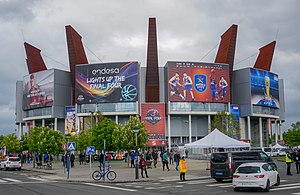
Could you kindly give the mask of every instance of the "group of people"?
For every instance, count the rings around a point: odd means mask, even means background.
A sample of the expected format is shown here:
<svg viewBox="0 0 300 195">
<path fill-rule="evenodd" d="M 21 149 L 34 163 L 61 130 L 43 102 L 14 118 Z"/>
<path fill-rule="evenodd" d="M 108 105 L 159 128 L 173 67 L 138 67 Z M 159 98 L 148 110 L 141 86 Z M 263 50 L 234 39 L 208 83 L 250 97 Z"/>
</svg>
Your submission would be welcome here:
<svg viewBox="0 0 300 195">
<path fill-rule="evenodd" d="M 162 164 L 162 168 L 164 172 L 165 169 L 170 170 L 169 165 L 171 164 L 173 165 L 175 161 L 175 170 L 180 171 L 180 179 L 181 181 L 185 181 L 185 174 L 187 170 L 186 162 L 184 156 L 181 157 L 179 152 L 178 151 L 174 151 L 171 149 L 170 151 L 166 150 L 167 151 L 162 151 L 159 155 L 159 152 L 155 150 L 154 152 L 146 151 L 143 155 L 140 151 L 139 154 L 139 167 L 141 170 L 141 175 L 143 179 L 144 177 L 144 173 L 147 178 L 148 178 L 148 174 L 147 169 L 151 168 L 151 162 L 153 162 L 153 166 L 156 168 L 160 157 Z M 131 164 L 131 168 L 133 168 L 136 166 L 135 163 L 136 158 L 135 160 L 136 155 L 134 151 L 132 151 L 130 155 Z"/>
<path fill-rule="evenodd" d="M 287 152 L 285 157 L 285 161 L 287 165 L 287 175 L 292 175 L 291 170 L 291 166 L 294 161 L 295 163 L 297 175 L 298 174 L 300 173 L 300 149 L 299 149 L 294 152 L 291 150 Z"/>
</svg>

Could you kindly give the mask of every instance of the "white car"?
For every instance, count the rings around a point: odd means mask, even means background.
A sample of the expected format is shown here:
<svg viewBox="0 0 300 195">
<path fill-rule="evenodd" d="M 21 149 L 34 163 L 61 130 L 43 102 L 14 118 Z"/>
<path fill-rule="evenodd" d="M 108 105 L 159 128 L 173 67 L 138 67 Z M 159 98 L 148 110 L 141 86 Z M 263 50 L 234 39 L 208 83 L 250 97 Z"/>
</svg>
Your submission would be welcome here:
<svg viewBox="0 0 300 195">
<path fill-rule="evenodd" d="M 238 167 L 233 175 L 233 179 L 232 183 L 234 191 L 238 191 L 242 189 L 261 189 L 265 191 L 269 191 L 270 187 L 276 185 L 274 186 L 279 186 L 280 184 L 280 177 L 278 172 L 272 168 L 270 164 L 264 163 L 244 163 Z"/>
<path fill-rule="evenodd" d="M 22 163 L 19 157 L 6 157 L 5 159 L 1 161 L 1 169 L 7 170 L 10 169 L 16 169 L 21 170 L 22 166 Z"/>
</svg>

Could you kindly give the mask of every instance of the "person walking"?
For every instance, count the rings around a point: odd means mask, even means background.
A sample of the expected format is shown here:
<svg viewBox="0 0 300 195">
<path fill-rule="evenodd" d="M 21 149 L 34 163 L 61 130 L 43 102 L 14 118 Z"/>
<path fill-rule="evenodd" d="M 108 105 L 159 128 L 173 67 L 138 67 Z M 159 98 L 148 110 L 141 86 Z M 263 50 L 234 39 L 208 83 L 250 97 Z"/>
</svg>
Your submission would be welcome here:
<svg viewBox="0 0 300 195">
<path fill-rule="evenodd" d="M 83 163 L 83 156 L 82 152 L 80 152 L 79 157 L 79 164 L 82 165 Z"/>
<path fill-rule="evenodd" d="M 186 163 L 184 156 L 183 156 L 179 163 L 180 177 L 180 181 L 186 181 L 185 176 L 187 170 Z"/>
<path fill-rule="evenodd" d="M 175 165 L 176 165 L 175 168 L 178 172 L 179 171 L 178 166 L 179 168 L 179 163 L 181 159 L 180 155 L 178 151 L 175 151 L 174 157 Z"/>
<path fill-rule="evenodd" d="M 297 174 L 299 174 L 300 168 L 300 149 L 296 151 L 295 156 L 295 162 Z"/>
<path fill-rule="evenodd" d="M 292 175 L 291 170 L 291 165 L 293 162 L 292 151 L 291 150 L 287 152 L 285 157 L 285 161 L 287 165 L 287 175 Z"/>
<path fill-rule="evenodd" d="M 171 148 L 169 156 L 170 164 L 171 165 L 172 164 L 173 166 L 174 160 L 174 152 Z"/>
<path fill-rule="evenodd" d="M 75 157 L 72 151 L 70 159 L 71 161 L 71 168 L 74 168 L 74 165 Z"/>
<path fill-rule="evenodd" d="M 134 151 L 131 151 L 131 156 L 130 154 L 131 162 L 131 168 L 135 168 L 134 159 L 135 161 L 135 155 Z"/>
<path fill-rule="evenodd" d="M 141 154 L 141 158 L 139 162 L 139 166 L 141 170 L 141 175 L 143 179 L 144 177 L 143 173 L 144 171 L 147 178 L 148 178 L 147 170 L 146 161 L 143 154 L 142 156 Z"/>
<path fill-rule="evenodd" d="M 101 168 L 101 170 L 104 166 L 104 155 L 102 151 L 100 151 L 99 158 L 99 164 L 101 165 L 99 165 Z"/>
<path fill-rule="evenodd" d="M 163 172 L 165 168 L 165 165 L 168 170 L 169 171 L 170 170 L 168 164 L 169 164 L 168 159 L 167 151 L 165 151 L 162 158 L 163 168 Z"/>
<path fill-rule="evenodd" d="M 152 155 L 154 167 L 156 168 L 158 158 L 158 154 L 157 151 L 154 151 Z"/>
</svg>

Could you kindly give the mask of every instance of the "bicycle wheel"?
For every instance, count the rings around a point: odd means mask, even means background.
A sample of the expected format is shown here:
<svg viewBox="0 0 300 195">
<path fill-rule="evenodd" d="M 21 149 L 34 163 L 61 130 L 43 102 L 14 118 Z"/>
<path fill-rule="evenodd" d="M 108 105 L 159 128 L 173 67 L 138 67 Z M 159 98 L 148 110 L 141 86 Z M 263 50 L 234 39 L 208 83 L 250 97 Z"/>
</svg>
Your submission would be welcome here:
<svg viewBox="0 0 300 195">
<path fill-rule="evenodd" d="M 117 175 L 116 174 L 114 171 L 109 171 L 107 174 L 108 181 L 109 180 L 111 181 L 115 179 Z"/>
<path fill-rule="evenodd" d="M 92 175 L 92 178 L 95 180 L 100 180 L 102 176 L 102 174 L 98 171 L 94 171 Z"/>
</svg>

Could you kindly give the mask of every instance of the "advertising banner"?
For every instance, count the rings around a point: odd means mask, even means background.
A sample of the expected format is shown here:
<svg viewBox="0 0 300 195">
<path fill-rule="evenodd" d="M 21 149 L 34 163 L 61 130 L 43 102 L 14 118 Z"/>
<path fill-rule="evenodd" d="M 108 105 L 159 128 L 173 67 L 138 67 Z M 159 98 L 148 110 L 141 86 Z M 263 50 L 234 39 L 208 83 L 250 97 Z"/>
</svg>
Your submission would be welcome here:
<svg viewBox="0 0 300 195">
<path fill-rule="evenodd" d="M 54 70 L 45 70 L 47 71 L 42 71 L 34 73 L 28 75 L 23 78 L 23 110 L 26 110 L 36 108 L 51 106 L 53 105 L 54 97 Z"/>
<path fill-rule="evenodd" d="M 138 100 L 138 62 L 125 62 L 121 63 L 106 63 L 100 64 L 82 65 L 76 66 L 76 103 L 81 104 L 93 103 L 108 102 L 132 102 Z"/>
<path fill-rule="evenodd" d="M 65 123 L 65 135 L 77 135 L 78 133 L 76 127 L 76 113 L 75 106 L 66 106 L 66 110 Z"/>
<path fill-rule="evenodd" d="M 230 107 L 230 113 L 234 115 L 236 118 L 239 123 L 239 117 L 240 119 L 239 112 L 239 106 L 237 105 L 231 104 Z"/>
<path fill-rule="evenodd" d="M 229 102 L 230 98 L 229 68 L 228 65 L 223 64 L 205 63 L 183 62 L 167 62 L 168 70 L 168 95 L 169 101 L 185 101 L 208 102 Z"/>
<path fill-rule="evenodd" d="M 165 104 L 163 103 L 146 103 L 141 105 L 142 117 L 142 122 L 144 122 L 146 130 L 148 131 L 149 135 L 148 146 L 164 146 L 166 145 L 165 134 Z"/>
<path fill-rule="evenodd" d="M 275 74 L 270 72 L 256 69 L 250 69 L 251 90 L 251 104 L 255 105 L 264 106 L 275 108 L 279 108 L 280 106 L 279 98 L 278 81 L 278 75 Z"/>
</svg>

